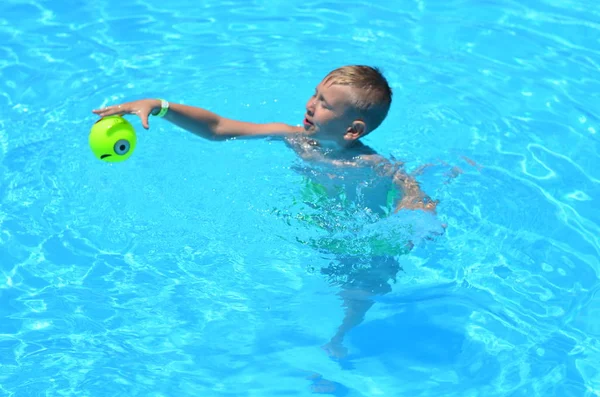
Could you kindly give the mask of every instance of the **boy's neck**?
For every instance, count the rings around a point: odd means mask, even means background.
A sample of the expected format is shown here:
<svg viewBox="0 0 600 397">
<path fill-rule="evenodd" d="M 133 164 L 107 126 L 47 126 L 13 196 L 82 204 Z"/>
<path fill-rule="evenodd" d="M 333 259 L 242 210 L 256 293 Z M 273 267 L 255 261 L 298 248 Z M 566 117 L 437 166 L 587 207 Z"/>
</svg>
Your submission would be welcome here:
<svg viewBox="0 0 600 397">
<path fill-rule="evenodd" d="M 309 138 L 311 145 L 321 148 L 325 156 L 336 158 L 340 158 L 353 157 L 359 155 L 372 154 L 375 152 L 370 148 L 358 140 L 352 141 L 345 141 L 342 143 L 335 141 L 318 140 Z"/>
<path fill-rule="evenodd" d="M 335 152 L 341 152 L 355 149 L 364 145 L 358 141 L 345 141 L 321 140 L 312 138 L 308 137 L 313 143 L 314 146 L 318 146 L 325 150 Z"/>
</svg>

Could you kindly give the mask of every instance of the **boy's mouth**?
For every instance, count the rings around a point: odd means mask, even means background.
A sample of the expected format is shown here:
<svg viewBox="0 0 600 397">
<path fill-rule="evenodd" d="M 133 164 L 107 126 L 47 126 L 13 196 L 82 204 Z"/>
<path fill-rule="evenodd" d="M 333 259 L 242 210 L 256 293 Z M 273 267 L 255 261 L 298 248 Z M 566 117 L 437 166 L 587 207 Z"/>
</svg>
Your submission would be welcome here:
<svg viewBox="0 0 600 397">
<path fill-rule="evenodd" d="M 304 126 L 311 126 L 314 124 L 311 121 L 310 122 L 306 116 L 303 121 Z"/>
</svg>

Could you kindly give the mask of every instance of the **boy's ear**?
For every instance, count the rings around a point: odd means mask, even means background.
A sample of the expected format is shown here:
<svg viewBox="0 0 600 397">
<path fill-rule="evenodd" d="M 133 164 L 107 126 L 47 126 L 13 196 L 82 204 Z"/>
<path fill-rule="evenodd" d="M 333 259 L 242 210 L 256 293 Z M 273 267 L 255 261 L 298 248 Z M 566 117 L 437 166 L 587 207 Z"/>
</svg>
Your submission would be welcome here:
<svg viewBox="0 0 600 397">
<path fill-rule="evenodd" d="M 349 140 L 354 140 L 358 139 L 364 135 L 366 134 L 366 124 L 361 120 L 354 120 L 351 126 L 349 126 L 344 137 L 344 139 Z"/>
</svg>

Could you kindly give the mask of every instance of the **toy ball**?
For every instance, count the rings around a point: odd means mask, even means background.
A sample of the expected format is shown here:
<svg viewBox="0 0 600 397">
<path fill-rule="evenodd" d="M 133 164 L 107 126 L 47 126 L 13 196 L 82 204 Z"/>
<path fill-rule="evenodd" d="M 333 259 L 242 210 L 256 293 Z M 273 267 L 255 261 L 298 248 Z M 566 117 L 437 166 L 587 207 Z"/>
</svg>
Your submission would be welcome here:
<svg viewBox="0 0 600 397">
<path fill-rule="evenodd" d="M 118 115 L 113 116 L 108 116 L 100 119 L 92 126 L 89 137 L 89 144 L 93 153 L 98 159 L 108 162 L 119 162 L 124 161 L 129 158 L 135 149 L 136 141 L 136 135 L 135 130 L 131 124 L 125 119 Z"/>
</svg>

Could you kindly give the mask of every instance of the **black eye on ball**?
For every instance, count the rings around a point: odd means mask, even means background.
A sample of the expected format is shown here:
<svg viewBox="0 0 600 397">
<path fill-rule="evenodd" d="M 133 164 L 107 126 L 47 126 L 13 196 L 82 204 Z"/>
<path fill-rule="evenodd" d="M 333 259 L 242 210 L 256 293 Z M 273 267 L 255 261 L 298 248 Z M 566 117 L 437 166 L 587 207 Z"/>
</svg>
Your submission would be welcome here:
<svg viewBox="0 0 600 397">
<path fill-rule="evenodd" d="M 130 149 L 130 145 L 129 141 L 122 139 L 115 143 L 114 148 L 115 153 L 119 155 L 123 155 L 127 153 Z"/>
</svg>

